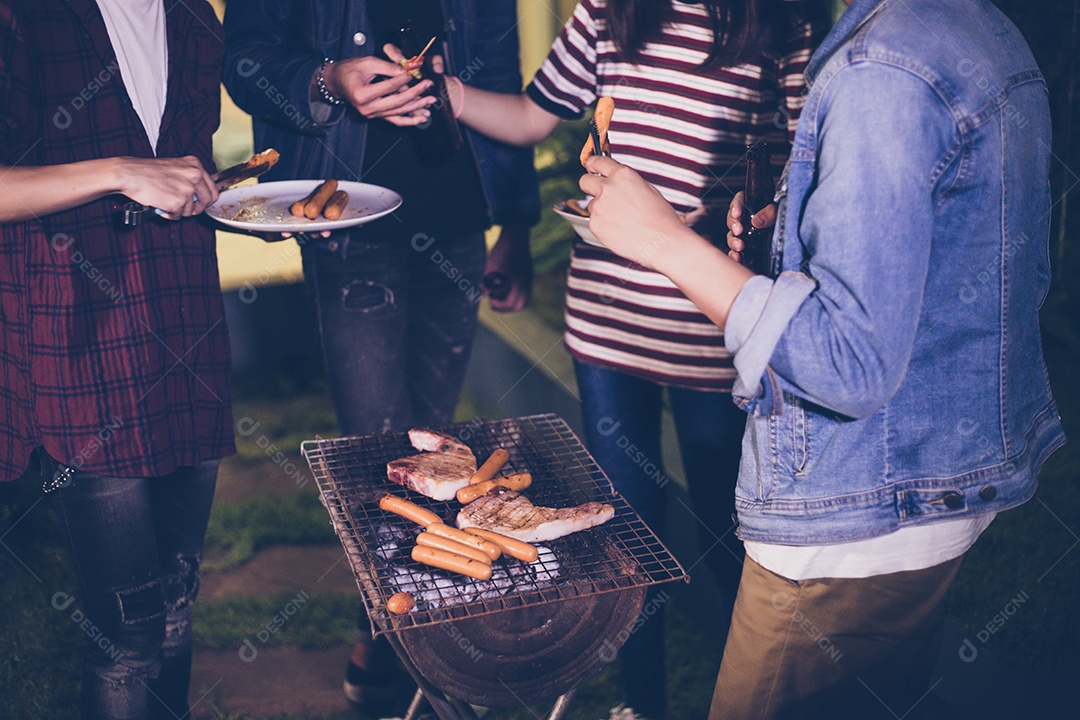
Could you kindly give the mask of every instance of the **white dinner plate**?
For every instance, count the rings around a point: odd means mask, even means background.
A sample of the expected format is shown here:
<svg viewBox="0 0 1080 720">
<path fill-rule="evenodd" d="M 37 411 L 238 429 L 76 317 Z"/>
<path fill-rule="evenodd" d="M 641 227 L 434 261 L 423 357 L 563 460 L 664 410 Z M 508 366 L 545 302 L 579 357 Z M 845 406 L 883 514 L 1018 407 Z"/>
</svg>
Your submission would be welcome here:
<svg viewBox="0 0 1080 720">
<path fill-rule="evenodd" d="M 290 213 L 291 204 L 307 196 L 322 180 L 293 180 L 270 182 L 233 188 L 222 192 L 217 202 L 205 210 L 207 214 L 222 223 L 239 229 L 256 232 L 315 232 L 345 228 L 364 224 L 391 213 L 402 204 L 401 196 L 388 188 L 360 182 L 339 181 L 338 189 L 348 193 L 349 199 L 341 217 L 337 220 L 297 218 Z"/>
<path fill-rule="evenodd" d="M 553 210 L 561 217 L 568 221 L 577 234 L 587 243 L 601 247 L 605 247 L 603 245 L 589 229 L 589 218 L 581 216 L 575 213 L 568 211 L 565 207 L 565 202 L 561 202 L 553 206 Z M 579 201 L 581 206 L 587 208 L 588 204 L 592 200 L 591 196 Z"/>
</svg>

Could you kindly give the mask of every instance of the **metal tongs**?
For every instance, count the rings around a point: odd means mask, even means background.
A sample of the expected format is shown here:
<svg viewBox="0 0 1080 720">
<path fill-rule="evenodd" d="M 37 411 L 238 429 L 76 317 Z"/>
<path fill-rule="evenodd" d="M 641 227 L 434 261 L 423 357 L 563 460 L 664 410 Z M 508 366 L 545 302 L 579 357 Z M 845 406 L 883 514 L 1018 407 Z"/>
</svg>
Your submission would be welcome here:
<svg viewBox="0 0 1080 720">
<path fill-rule="evenodd" d="M 279 152 L 271 148 L 256 154 L 246 161 L 223 170 L 212 176 L 216 186 L 219 191 L 227 189 L 239 183 L 262 175 L 273 167 L 280 158 Z M 125 227 L 133 228 L 139 226 L 145 213 L 152 210 L 160 216 L 164 211 L 134 202 L 128 202 L 121 207 L 122 223 Z"/>
<path fill-rule="evenodd" d="M 595 117 L 589 121 L 589 130 L 593 145 L 594 150 L 594 154 L 606 157 L 611 157 L 611 152 L 602 145 Z"/>
</svg>

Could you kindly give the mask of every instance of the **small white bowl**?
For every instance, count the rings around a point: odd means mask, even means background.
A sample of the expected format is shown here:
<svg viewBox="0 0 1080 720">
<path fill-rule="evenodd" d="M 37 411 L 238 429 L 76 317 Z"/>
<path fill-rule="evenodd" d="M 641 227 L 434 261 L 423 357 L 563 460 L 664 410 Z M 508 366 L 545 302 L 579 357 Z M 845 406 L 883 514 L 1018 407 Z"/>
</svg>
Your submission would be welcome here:
<svg viewBox="0 0 1080 720">
<path fill-rule="evenodd" d="M 589 228 L 589 218 L 581 216 L 566 209 L 565 202 L 561 202 L 553 206 L 553 210 L 561 217 L 568 221 L 577 234 L 587 243 L 600 247 L 605 247 L 596 237 Z M 588 196 L 584 199 L 579 201 L 581 206 L 587 208 L 592 196 Z"/>
</svg>

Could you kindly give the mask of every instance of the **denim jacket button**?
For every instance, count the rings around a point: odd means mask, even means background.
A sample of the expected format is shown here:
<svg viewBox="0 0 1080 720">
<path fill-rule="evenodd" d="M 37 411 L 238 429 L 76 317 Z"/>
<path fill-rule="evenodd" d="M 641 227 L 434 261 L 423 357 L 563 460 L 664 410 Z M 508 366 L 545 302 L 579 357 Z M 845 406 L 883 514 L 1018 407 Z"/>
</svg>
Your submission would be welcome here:
<svg viewBox="0 0 1080 720">
<path fill-rule="evenodd" d="M 365 33 L 361 32 L 356 32 L 352 37 L 353 44 L 357 46 L 363 46 L 367 41 L 367 37 Z"/>
<path fill-rule="evenodd" d="M 943 500 L 944 503 L 947 508 L 954 509 L 960 508 L 963 504 L 963 495 L 958 492 L 949 492 L 944 495 Z"/>
<path fill-rule="evenodd" d="M 982 500 L 989 502 L 996 498 L 997 494 L 996 486 L 988 485 L 980 489 L 979 496 Z"/>
</svg>

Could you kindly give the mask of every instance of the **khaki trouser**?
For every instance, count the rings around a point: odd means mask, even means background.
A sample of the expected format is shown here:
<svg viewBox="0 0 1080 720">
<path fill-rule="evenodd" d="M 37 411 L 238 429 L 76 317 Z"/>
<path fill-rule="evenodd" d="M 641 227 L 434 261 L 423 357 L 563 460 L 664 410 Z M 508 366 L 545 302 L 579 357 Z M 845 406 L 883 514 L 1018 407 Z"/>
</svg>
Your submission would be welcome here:
<svg viewBox="0 0 1080 720">
<path fill-rule="evenodd" d="M 930 676 L 939 653 L 943 628 L 943 598 L 960 565 L 961 557 L 927 569 L 858 579 L 825 578 L 795 582 L 768 571 L 747 556 L 709 716 L 710 720 L 783 720 L 811 718 L 870 720 L 877 718 L 919 718 L 918 705 L 928 691 Z"/>
</svg>

